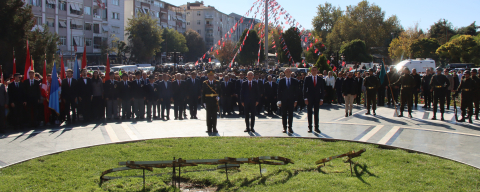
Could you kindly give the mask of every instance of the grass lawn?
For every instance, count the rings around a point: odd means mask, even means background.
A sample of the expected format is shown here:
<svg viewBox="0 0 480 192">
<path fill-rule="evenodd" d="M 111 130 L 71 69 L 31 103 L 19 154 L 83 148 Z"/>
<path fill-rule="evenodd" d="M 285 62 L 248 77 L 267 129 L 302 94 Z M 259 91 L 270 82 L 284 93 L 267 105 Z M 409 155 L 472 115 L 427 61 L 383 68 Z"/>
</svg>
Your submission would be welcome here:
<svg viewBox="0 0 480 192">
<path fill-rule="evenodd" d="M 455 162 L 431 156 L 398 150 L 381 149 L 377 146 L 350 142 L 328 142 L 311 139 L 285 138 L 245 138 L 211 137 L 209 138 L 187 138 L 151 140 L 131 143 L 106 145 L 69 151 L 39 158 L 6 168 L 0 169 L 0 191 L 141 191 L 143 187 L 143 179 L 131 176 L 142 176 L 142 170 L 134 170 L 112 173 L 107 176 L 123 176 L 123 178 L 111 180 L 99 185 L 99 175 L 105 170 L 118 167 L 118 162 L 130 160 L 137 161 L 147 161 L 170 160 L 174 157 L 186 159 L 220 159 L 226 157 L 244 158 L 262 156 L 280 156 L 292 159 L 295 164 L 281 165 L 261 165 L 266 171 L 261 178 L 258 165 L 243 164 L 238 170 L 229 171 L 230 182 L 226 182 L 225 171 L 215 169 L 217 165 L 205 165 L 182 168 L 182 177 L 191 186 L 198 186 L 213 190 L 228 191 L 480 191 L 480 170 Z M 146 185 L 147 191 L 173 191 L 177 190 L 169 185 L 172 168 L 156 169 L 152 172 L 147 171 Z M 337 159 L 327 163 L 326 167 L 317 170 L 314 162 L 323 158 L 363 148 L 367 150 L 361 157 L 355 158 L 354 175 L 350 174 L 349 164 L 343 163 L 343 159 Z"/>
</svg>

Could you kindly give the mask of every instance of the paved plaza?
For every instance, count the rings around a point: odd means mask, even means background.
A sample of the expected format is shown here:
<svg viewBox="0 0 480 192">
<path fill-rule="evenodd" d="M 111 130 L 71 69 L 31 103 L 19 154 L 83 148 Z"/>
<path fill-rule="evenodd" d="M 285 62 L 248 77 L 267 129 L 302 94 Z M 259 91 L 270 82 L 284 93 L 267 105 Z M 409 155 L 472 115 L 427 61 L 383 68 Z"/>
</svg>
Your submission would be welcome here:
<svg viewBox="0 0 480 192">
<path fill-rule="evenodd" d="M 308 133 L 306 110 L 295 114 L 293 126 L 294 134 L 284 134 L 280 116 L 265 116 L 261 115 L 257 118 L 255 127 L 256 133 L 244 133 L 245 126 L 244 119 L 236 115 L 219 118 L 217 128 L 219 132 L 215 135 L 206 133 L 205 109 L 201 109 L 198 113 L 199 120 L 154 120 L 153 122 L 141 121 L 135 123 L 129 122 L 80 125 L 76 126 L 44 127 L 29 131 L 0 135 L 0 168 L 36 157 L 72 149 L 90 146 L 149 139 L 176 137 L 236 136 L 267 137 L 294 137 L 317 138 L 329 138 L 356 141 L 393 146 L 414 150 L 448 158 L 480 168 L 480 121 L 476 121 L 472 124 L 455 122 L 453 110 L 446 110 L 445 121 L 431 120 L 433 110 L 425 110 L 420 107 L 413 111 L 413 119 L 393 117 L 395 108 L 381 107 L 377 110 L 377 116 L 365 115 L 366 109 L 362 106 L 355 105 L 353 116 L 344 117 L 344 105 L 323 105 L 320 110 L 320 129 L 322 133 Z M 173 119 L 173 109 L 170 116 Z"/>
</svg>

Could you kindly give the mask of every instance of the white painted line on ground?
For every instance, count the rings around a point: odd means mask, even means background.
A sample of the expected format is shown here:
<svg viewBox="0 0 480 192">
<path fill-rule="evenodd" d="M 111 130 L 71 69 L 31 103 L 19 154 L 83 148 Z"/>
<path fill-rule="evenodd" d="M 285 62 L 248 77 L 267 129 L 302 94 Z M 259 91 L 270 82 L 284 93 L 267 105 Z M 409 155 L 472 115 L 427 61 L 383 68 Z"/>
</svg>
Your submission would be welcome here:
<svg viewBox="0 0 480 192">
<path fill-rule="evenodd" d="M 480 135 L 476 134 L 466 133 L 457 132 L 453 131 L 446 131 L 430 129 L 422 128 L 405 127 L 400 127 L 406 129 L 419 130 L 428 131 L 444 133 L 456 134 L 463 135 L 471 136 L 480 137 Z"/>
<path fill-rule="evenodd" d="M 109 136 L 111 141 L 114 142 L 119 142 L 119 140 L 116 134 L 111 126 L 112 125 L 105 125 L 105 130 L 107 131 L 108 135 Z"/>
<path fill-rule="evenodd" d="M 369 139 L 381 129 L 385 126 L 383 125 L 379 125 L 377 126 L 365 135 L 360 139 L 358 140 L 361 141 L 365 142 Z"/>
<path fill-rule="evenodd" d="M 138 140 L 138 138 L 134 133 L 127 125 L 122 123 L 121 126 L 122 126 L 124 130 L 130 138 L 132 140 Z"/>
<path fill-rule="evenodd" d="M 379 144 L 386 144 L 394 135 L 400 128 L 399 126 L 394 126 L 378 143 Z"/>
</svg>

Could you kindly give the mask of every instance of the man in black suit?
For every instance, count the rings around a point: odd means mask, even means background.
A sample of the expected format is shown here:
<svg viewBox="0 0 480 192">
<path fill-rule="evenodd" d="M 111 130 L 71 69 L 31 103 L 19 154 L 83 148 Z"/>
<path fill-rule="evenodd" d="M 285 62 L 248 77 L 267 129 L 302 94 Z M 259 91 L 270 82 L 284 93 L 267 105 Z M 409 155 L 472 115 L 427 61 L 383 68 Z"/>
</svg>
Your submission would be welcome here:
<svg viewBox="0 0 480 192">
<path fill-rule="evenodd" d="M 163 76 L 163 81 L 160 82 L 159 85 L 161 97 L 160 99 L 161 105 L 161 119 L 166 120 L 170 120 L 169 117 L 171 105 L 172 97 L 173 96 L 172 91 L 172 84 L 170 81 L 170 77 L 166 72 Z M 165 110 L 167 115 L 165 116 L 164 114 Z"/>
<path fill-rule="evenodd" d="M 63 101 L 65 104 L 65 108 L 63 112 L 62 119 L 64 119 L 68 122 L 71 123 L 75 122 L 76 118 L 77 98 L 78 93 L 77 92 L 77 80 L 73 78 L 73 70 L 69 69 L 66 71 L 67 77 L 67 78 L 62 81 L 61 92 L 61 97 Z M 72 113 L 72 119 L 70 115 L 70 114 L 70 110 Z"/>
<path fill-rule="evenodd" d="M 145 109 L 145 104 L 144 102 L 146 98 L 143 86 L 144 88 L 144 82 L 141 78 L 141 72 L 137 71 L 135 74 L 136 79 L 131 82 L 130 85 L 130 91 L 132 92 L 133 108 L 133 112 L 136 116 L 135 121 L 139 120 L 144 119 Z"/>
<path fill-rule="evenodd" d="M 262 112 L 262 108 L 264 101 L 263 97 L 264 95 L 264 81 L 261 77 L 260 74 L 257 74 L 253 77 L 255 77 L 255 81 L 257 82 L 259 94 L 260 94 L 260 97 L 258 101 L 259 103 L 256 107 L 256 111 L 258 115 Z"/>
<path fill-rule="evenodd" d="M 313 109 L 314 120 L 315 126 L 315 132 L 322 133 L 319 129 L 319 105 L 323 105 L 323 98 L 325 93 L 324 88 L 325 83 L 323 78 L 317 76 L 318 69 L 315 65 L 311 69 L 312 76 L 306 77 L 304 83 L 303 92 L 305 104 L 307 104 L 308 116 L 308 123 L 309 133 L 313 132 L 312 131 L 312 107 Z"/>
<path fill-rule="evenodd" d="M 267 111 L 268 111 L 268 115 L 273 115 L 273 111 L 276 111 L 277 85 L 277 83 L 273 81 L 272 75 L 268 75 L 268 80 L 264 85 L 265 95 L 265 99 L 266 103 L 265 103 Z"/>
<path fill-rule="evenodd" d="M 22 121 L 21 123 L 23 107 L 26 106 L 27 102 L 26 101 L 24 92 L 25 90 L 21 82 L 20 81 L 21 75 L 17 72 L 14 76 L 14 82 L 9 84 L 8 88 L 9 106 L 12 119 L 12 123 L 15 128 L 21 128 L 22 126 Z"/>
<path fill-rule="evenodd" d="M 189 88 L 188 89 L 188 95 L 189 97 L 188 102 L 191 119 L 198 119 L 197 116 L 197 112 L 198 102 L 201 97 L 201 91 L 202 81 L 197 76 L 196 70 L 191 73 L 191 77 L 187 82 Z"/>
<path fill-rule="evenodd" d="M 39 126 L 37 121 L 38 117 L 38 105 L 40 98 L 40 81 L 36 80 L 35 81 L 34 75 L 35 77 L 35 73 L 32 69 L 28 72 L 29 77 L 28 79 L 23 81 L 23 86 L 25 89 L 24 91 L 25 95 L 25 99 L 27 103 L 26 108 L 29 119 L 29 124 L 33 127 Z"/>
<path fill-rule="evenodd" d="M 260 92 L 259 91 L 257 82 L 253 80 L 254 75 L 252 71 L 247 72 L 247 81 L 242 82 L 241 92 L 240 96 L 241 104 L 244 108 L 245 120 L 246 126 L 246 130 L 243 132 L 248 132 L 250 131 L 255 132 L 254 128 L 256 112 L 256 106 L 259 105 Z M 250 122 L 250 118 L 251 116 L 251 120 Z"/>
<path fill-rule="evenodd" d="M 121 84 L 117 81 L 115 81 L 115 75 L 113 71 L 109 73 L 109 75 L 110 79 L 105 81 L 104 86 L 104 96 L 106 104 L 106 115 L 107 119 L 111 119 L 113 115 L 113 119 L 118 119 L 118 102 L 120 99 L 120 94 L 119 96 Z"/>
<path fill-rule="evenodd" d="M 93 96 L 93 88 L 92 84 L 91 79 L 87 77 L 87 71 L 86 69 L 82 69 L 82 78 L 78 81 L 77 82 L 79 104 L 84 120 L 84 122 L 89 122 L 91 118 L 90 118 L 92 113 L 91 108 L 91 103 Z"/>
<path fill-rule="evenodd" d="M 122 76 L 122 80 L 119 84 L 119 95 L 122 101 L 122 119 L 130 119 L 131 115 L 131 106 L 130 101 L 131 103 L 132 97 L 130 87 L 130 83 L 128 80 L 128 75 L 127 73 L 123 73 Z"/>
<path fill-rule="evenodd" d="M 221 83 L 220 88 L 221 86 L 221 98 L 223 110 L 222 112 L 224 116 L 225 115 L 227 114 L 230 115 L 233 110 L 231 108 L 232 97 L 234 96 L 234 84 L 230 82 L 229 76 L 227 75 L 226 75 Z"/>
<path fill-rule="evenodd" d="M 181 80 L 181 75 L 182 74 L 178 73 L 176 75 L 176 82 L 175 80 L 172 84 L 173 93 L 174 105 L 174 112 L 175 120 L 183 120 L 182 114 L 184 110 L 183 111 L 184 104 L 186 97 L 186 85 L 185 81 Z"/>
<path fill-rule="evenodd" d="M 288 132 L 293 133 L 292 127 L 293 117 L 293 111 L 297 104 L 297 97 L 298 83 L 296 79 L 291 77 L 291 71 L 288 67 L 285 71 L 285 78 L 280 80 L 278 86 L 277 95 L 279 107 L 281 107 L 282 115 L 283 133 L 287 133 L 287 122 L 288 124 Z"/>
<path fill-rule="evenodd" d="M 159 86 L 156 84 L 155 83 L 155 79 L 153 75 L 150 75 L 148 79 L 149 79 L 149 84 L 148 84 L 144 87 L 145 89 L 146 98 L 147 108 L 147 121 L 152 121 L 152 107 L 153 109 L 153 114 L 156 114 L 156 106 L 155 106 L 158 100 L 159 100 L 160 94 Z"/>
<path fill-rule="evenodd" d="M 239 76 L 239 78 L 236 82 L 236 88 L 235 92 L 236 96 L 238 99 L 240 101 L 241 89 L 242 86 L 244 81 L 245 75 L 242 71 Z M 244 115 L 244 108 L 239 102 L 239 115 Z"/>
</svg>

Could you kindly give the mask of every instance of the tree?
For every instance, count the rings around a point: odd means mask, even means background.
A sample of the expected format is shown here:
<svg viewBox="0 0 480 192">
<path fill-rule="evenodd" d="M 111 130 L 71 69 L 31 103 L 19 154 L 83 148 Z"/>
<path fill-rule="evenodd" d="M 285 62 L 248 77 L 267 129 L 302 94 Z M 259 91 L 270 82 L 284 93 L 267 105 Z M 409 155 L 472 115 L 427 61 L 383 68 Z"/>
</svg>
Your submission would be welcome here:
<svg viewBox="0 0 480 192">
<path fill-rule="evenodd" d="M 277 46 L 278 48 L 281 44 L 279 40 L 280 34 L 281 33 L 280 30 L 279 26 L 275 27 L 272 23 L 269 24 L 268 33 L 269 31 L 268 38 L 269 53 L 274 53 L 276 49 Z M 252 28 L 256 31 L 260 32 L 264 32 L 265 28 L 264 29 L 262 23 L 258 23 Z M 260 27 L 262 24 L 262 29 L 260 29 Z M 262 43 L 264 43 L 263 40 L 262 38 Z M 275 48 L 273 47 L 274 45 L 275 47 Z"/>
<path fill-rule="evenodd" d="M 189 29 L 185 32 L 185 35 L 186 43 L 188 50 L 188 52 L 186 52 L 185 57 L 185 61 L 189 62 L 196 61 L 206 52 L 205 42 L 201 35 L 197 32 L 195 30 Z"/>
<path fill-rule="evenodd" d="M 32 32 L 31 30 L 35 23 L 30 5 L 24 6 L 24 0 L 2 0 L 0 3 L 0 22 L 2 25 L 0 28 L 0 59 L 1 57 L 0 63 L 6 76 L 12 73 L 13 69 L 13 49 L 15 51 L 17 67 L 17 71 L 22 72 L 24 71 L 25 56 L 27 35 Z"/>
<path fill-rule="evenodd" d="M 479 42 L 474 39 L 471 35 L 463 35 L 441 46 L 436 50 L 436 54 L 442 58 L 446 58 L 450 60 L 450 62 L 474 63 L 479 64 L 480 47 Z"/>
<path fill-rule="evenodd" d="M 397 60 L 398 61 L 403 59 L 404 58 L 412 58 L 412 52 L 410 48 L 412 43 L 417 40 L 419 40 L 425 38 L 426 36 L 421 29 L 418 28 L 418 23 L 411 27 L 405 31 L 401 32 L 399 36 L 391 41 L 391 42 L 388 49 L 390 58 L 393 60 Z"/>
<path fill-rule="evenodd" d="M 440 45 L 437 39 L 433 38 L 422 38 L 424 39 L 416 40 L 410 45 L 410 49 L 414 58 L 431 58 L 435 60 L 437 59 L 436 51 L 440 46 Z"/>
<path fill-rule="evenodd" d="M 448 20 L 442 19 L 440 19 L 432 25 L 428 31 L 428 36 L 431 38 L 436 38 L 439 42 L 440 44 L 444 44 L 448 42 L 452 36 L 456 35 L 456 33 L 451 22 L 448 22 Z"/>
<path fill-rule="evenodd" d="M 220 49 L 218 49 L 218 54 L 214 51 L 215 52 L 211 53 L 215 58 L 219 60 L 222 65 L 229 65 L 233 58 L 235 54 L 235 46 L 232 41 L 229 40 L 225 42 L 225 46 L 222 45 Z"/>
<path fill-rule="evenodd" d="M 318 5 L 317 10 L 317 15 L 313 18 L 312 23 L 316 35 L 317 35 L 323 40 L 325 40 L 328 34 L 331 33 L 334 26 L 338 19 L 342 16 L 343 12 L 340 7 L 332 6 L 332 4 L 325 2 L 324 6 L 323 4 Z"/>
<path fill-rule="evenodd" d="M 238 60 L 240 65 L 250 65 L 256 63 L 258 59 L 258 55 L 259 49 L 260 47 L 260 62 L 263 62 L 265 58 L 264 59 L 264 54 L 263 43 L 259 44 L 260 39 L 257 34 L 258 33 L 254 30 L 250 30 L 248 34 L 248 37 L 247 35 L 248 29 L 245 29 L 238 43 L 237 47 L 241 47 L 241 51 L 238 55 Z M 242 43 L 245 37 L 246 36 L 247 36 L 247 37 L 242 47 Z"/>
<path fill-rule="evenodd" d="M 356 63 L 357 62 L 366 62 L 371 61 L 370 57 L 367 53 L 367 49 L 364 41 L 357 39 L 356 39 L 342 45 L 340 52 L 344 55 L 346 60 L 349 61 Z"/>
<path fill-rule="evenodd" d="M 50 33 L 47 25 L 43 25 L 43 31 L 38 28 L 32 32 L 28 34 L 29 43 L 31 56 L 35 63 L 34 68 L 35 72 L 43 71 L 43 65 L 46 58 L 47 62 L 47 71 L 51 71 L 53 66 L 53 62 L 55 58 L 54 55 L 57 50 L 57 46 L 59 38 L 58 34 L 54 33 Z M 17 72 L 18 70 L 18 61 L 17 63 Z M 25 66 L 20 64 L 23 68 Z"/>
<path fill-rule="evenodd" d="M 161 50 L 163 51 L 161 52 L 172 52 L 174 53 L 173 58 L 174 56 L 173 63 L 177 63 L 176 59 L 176 55 L 178 52 L 183 53 L 188 52 L 188 49 L 185 36 L 180 33 L 174 29 L 172 28 L 165 28 L 164 30 L 163 28 L 163 32 L 162 36 L 164 40 L 164 45 Z"/>
<path fill-rule="evenodd" d="M 162 31 L 161 27 L 157 25 L 157 19 L 153 19 L 149 14 L 145 14 L 139 13 L 138 16 L 128 20 L 126 29 L 131 48 L 131 53 L 134 61 L 141 62 L 150 62 L 152 58 L 155 54 L 161 50 L 161 43 L 163 42 L 162 35 Z"/>
<path fill-rule="evenodd" d="M 282 35 L 285 44 L 287 49 L 289 50 L 285 50 L 283 45 L 277 47 L 277 53 L 278 53 L 277 57 L 280 61 L 280 62 L 284 63 L 301 62 L 301 55 L 303 51 L 301 44 L 301 40 L 299 34 L 299 29 L 297 28 L 292 27 L 285 31 Z M 288 54 L 290 54 L 293 61 L 289 60 Z"/>
<path fill-rule="evenodd" d="M 477 35 L 476 22 L 474 21 L 473 23 L 468 26 L 459 28 L 457 31 L 457 34 L 460 35 L 470 35 L 474 36 Z"/>
<path fill-rule="evenodd" d="M 318 71 L 323 72 L 324 70 L 331 71 L 332 71 L 332 69 L 328 63 L 327 62 L 328 59 L 327 59 L 325 55 L 322 54 L 318 59 L 315 65 L 316 67 L 317 65 Z"/>
<path fill-rule="evenodd" d="M 316 63 L 317 59 L 318 61 L 319 55 L 321 54 L 326 50 L 326 48 L 319 40 L 317 43 L 313 43 L 313 44 L 312 48 L 309 48 L 307 52 L 306 48 L 304 51 L 305 55 L 305 61 L 308 63 Z M 317 53 L 316 50 L 316 49 L 318 49 Z M 321 53 L 319 54 L 319 51 Z M 309 46 L 308 44 L 307 46 Z"/>
</svg>

